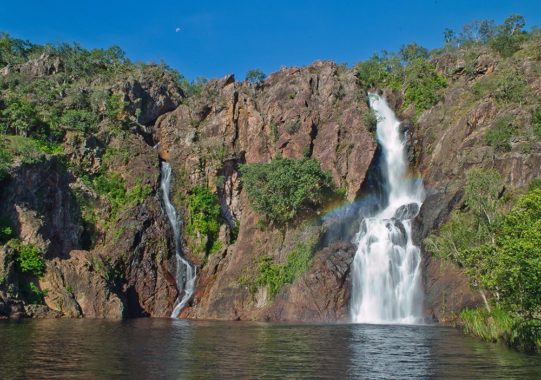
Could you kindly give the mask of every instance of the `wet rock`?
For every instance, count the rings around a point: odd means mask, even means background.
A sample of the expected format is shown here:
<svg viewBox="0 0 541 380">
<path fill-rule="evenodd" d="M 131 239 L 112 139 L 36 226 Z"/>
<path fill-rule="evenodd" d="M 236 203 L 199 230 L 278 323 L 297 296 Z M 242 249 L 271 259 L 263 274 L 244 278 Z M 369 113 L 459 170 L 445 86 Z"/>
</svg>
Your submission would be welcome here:
<svg viewBox="0 0 541 380">
<path fill-rule="evenodd" d="M 30 305 L 25 305 L 24 308 L 27 317 L 31 318 L 42 319 L 49 319 L 60 318 L 62 315 L 62 313 L 51 309 L 45 305 L 32 304 Z"/>
<path fill-rule="evenodd" d="M 415 218 L 418 214 L 420 209 L 418 204 L 416 203 L 408 203 L 410 204 L 403 205 L 398 208 L 395 213 L 393 217 L 394 219 L 401 220 L 407 220 Z"/>
<path fill-rule="evenodd" d="M 390 230 L 391 234 L 391 239 L 392 243 L 401 247 L 405 247 L 407 242 L 407 236 L 405 228 L 403 224 L 400 220 L 394 220 L 396 221 L 389 222 L 387 228 Z"/>
</svg>

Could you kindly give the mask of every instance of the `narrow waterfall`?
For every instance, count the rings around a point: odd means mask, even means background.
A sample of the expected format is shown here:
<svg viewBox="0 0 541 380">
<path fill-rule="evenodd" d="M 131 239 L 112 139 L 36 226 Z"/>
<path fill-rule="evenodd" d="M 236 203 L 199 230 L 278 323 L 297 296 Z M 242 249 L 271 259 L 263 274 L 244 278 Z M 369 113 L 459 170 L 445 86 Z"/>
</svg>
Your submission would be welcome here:
<svg viewBox="0 0 541 380">
<path fill-rule="evenodd" d="M 377 117 L 377 139 L 383 154 L 381 173 L 385 196 L 374 215 L 363 219 L 354 241 L 358 246 L 353 265 L 353 278 L 351 316 L 353 322 L 383 324 L 409 324 L 421 322 L 422 316 L 422 297 L 420 265 L 421 261 L 419 248 L 413 244 L 411 233 L 411 221 L 418 213 L 424 197 L 424 189 L 421 181 L 415 181 L 408 177 L 408 162 L 406 158 L 406 141 L 400 130 L 400 123 L 384 98 L 376 94 L 369 94 L 370 105 Z"/>
<path fill-rule="evenodd" d="M 172 170 L 170 164 L 166 162 L 162 162 L 161 167 L 161 187 L 165 209 L 168 218 L 174 234 L 174 240 L 176 264 L 176 269 L 175 276 L 177 287 L 179 294 L 175 302 L 175 307 L 171 314 L 171 318 L 177 318 L 183 308 L 191 298 L 195 290 L 196 270 L 186 259 L 182 257 L 181 248 L 180 221 L 177 215 L 175 208 L 170 200 L 170 187 Z"/>
</svg>

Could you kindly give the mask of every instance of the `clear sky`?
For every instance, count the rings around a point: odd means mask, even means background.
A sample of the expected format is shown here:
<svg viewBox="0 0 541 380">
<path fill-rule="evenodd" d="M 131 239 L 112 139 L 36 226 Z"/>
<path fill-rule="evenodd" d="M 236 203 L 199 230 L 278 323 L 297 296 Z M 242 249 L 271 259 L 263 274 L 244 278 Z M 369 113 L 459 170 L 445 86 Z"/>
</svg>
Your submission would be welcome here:
<svg viewBox="0 0 541 380">
<path fill-rule="evenodd" d="M 401 0 L 343 1 L 337 0 L 285 1 L 281 0 L 267 1 L 212 1 L 208 0 L 172 1 L 155 0 L 107 1 L 3 0 L 0 9 L 0 31 L 5 31 L 16 37 L 39 43 L 77 42 L 88 48 L 119 45 L 132 60 L 146 62 L 163 60 L 190 79 L 200 76 L 219 77 L 232 72 L 239 79 L 243 79 L 246 71 L 252 68 L 259 68 L 268 73 L 278 70 L 282 66 L 306 65 L 318 59 L 330 59 L 340 63 L 355 63 L 382 49 L 396 51 L 401 45 L 414 41 L 428 48 L 441 46 L 444 27 L 459 29 L 464 24 L 476 19 L 492 19 L 499 22 L 512 13 L 518 13 L 526 18 L 527 26 L 541 26 L 541 0 L 437 0 L 415 1 Z"/>
</svg>

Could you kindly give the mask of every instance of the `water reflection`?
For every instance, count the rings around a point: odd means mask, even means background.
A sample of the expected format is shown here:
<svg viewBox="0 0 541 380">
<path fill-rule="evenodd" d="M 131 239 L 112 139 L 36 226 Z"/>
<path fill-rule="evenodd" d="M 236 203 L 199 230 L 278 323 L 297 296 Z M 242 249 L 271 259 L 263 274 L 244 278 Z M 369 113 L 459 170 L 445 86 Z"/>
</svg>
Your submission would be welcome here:
<svg viewBox="0 0 541 380">
<path fill-rule="evenodd" d="M 163 319 L 140 319 L 119 322 L 83 320 L 49 320 L 0 323 L 0 360 L 3 378 L 164 378 L 382 378 L 540 378 L 541 374 L 541 355 L 529 356 L 511 351 L 502 346 L 484 343 L 472 338 L 464 337 L 456 330 L 432 326 L 330 325 L 300 325 L 230 322 L 198 322 Z"/>
</svg>

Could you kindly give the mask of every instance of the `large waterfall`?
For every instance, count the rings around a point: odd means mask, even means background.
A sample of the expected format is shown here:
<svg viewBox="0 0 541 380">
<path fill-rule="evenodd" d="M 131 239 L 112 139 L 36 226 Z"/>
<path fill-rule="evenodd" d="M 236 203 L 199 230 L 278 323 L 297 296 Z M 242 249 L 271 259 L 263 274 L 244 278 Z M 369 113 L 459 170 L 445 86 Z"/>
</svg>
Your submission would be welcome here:
<svg viewBox="0 0 541 380">
<path fill-rule="evenodd" d="M 420 249 L 413 244 L 411 234 L 411 221 L 417 214 L 424 198 L 424 189 L 421 181 L 415 181 L 408 177 L 408 162 L 406 158 L 406 141 L 400 129 L 400 123 L 384 98 L 376 94 L 369 94 L 370 105 L 377 117 L 377 138 L 382 150 L 383 158 L 380 170 L 384 196 L 376 213 L 363 219 L 355 239 L 358 246 L 353 265 L 353 279 L 351 317 L 353 322 L 366 323 L 410 324 L 420 322 L 422 313 L 422 294 L 420 272 Z"/>
<path fill-rule="evenodd" d="M 162 162 L 161 167 L 161 187 L 166 213 L 174 233 L 174 240 L 176 264 L 176 271 L 175 276 L 177 287 L 179 294 L 175 303 L 175 307 L 171 314 L 172 319 L 178 317 L 182 309 L 192 297 L 195 288 L 196 274 L 195 268 L 184 258 L 182 257 L 181 248 L 180 222 L 175 209 L 170 200 L 171 166 L 166 162 Z"/>
</svg>

